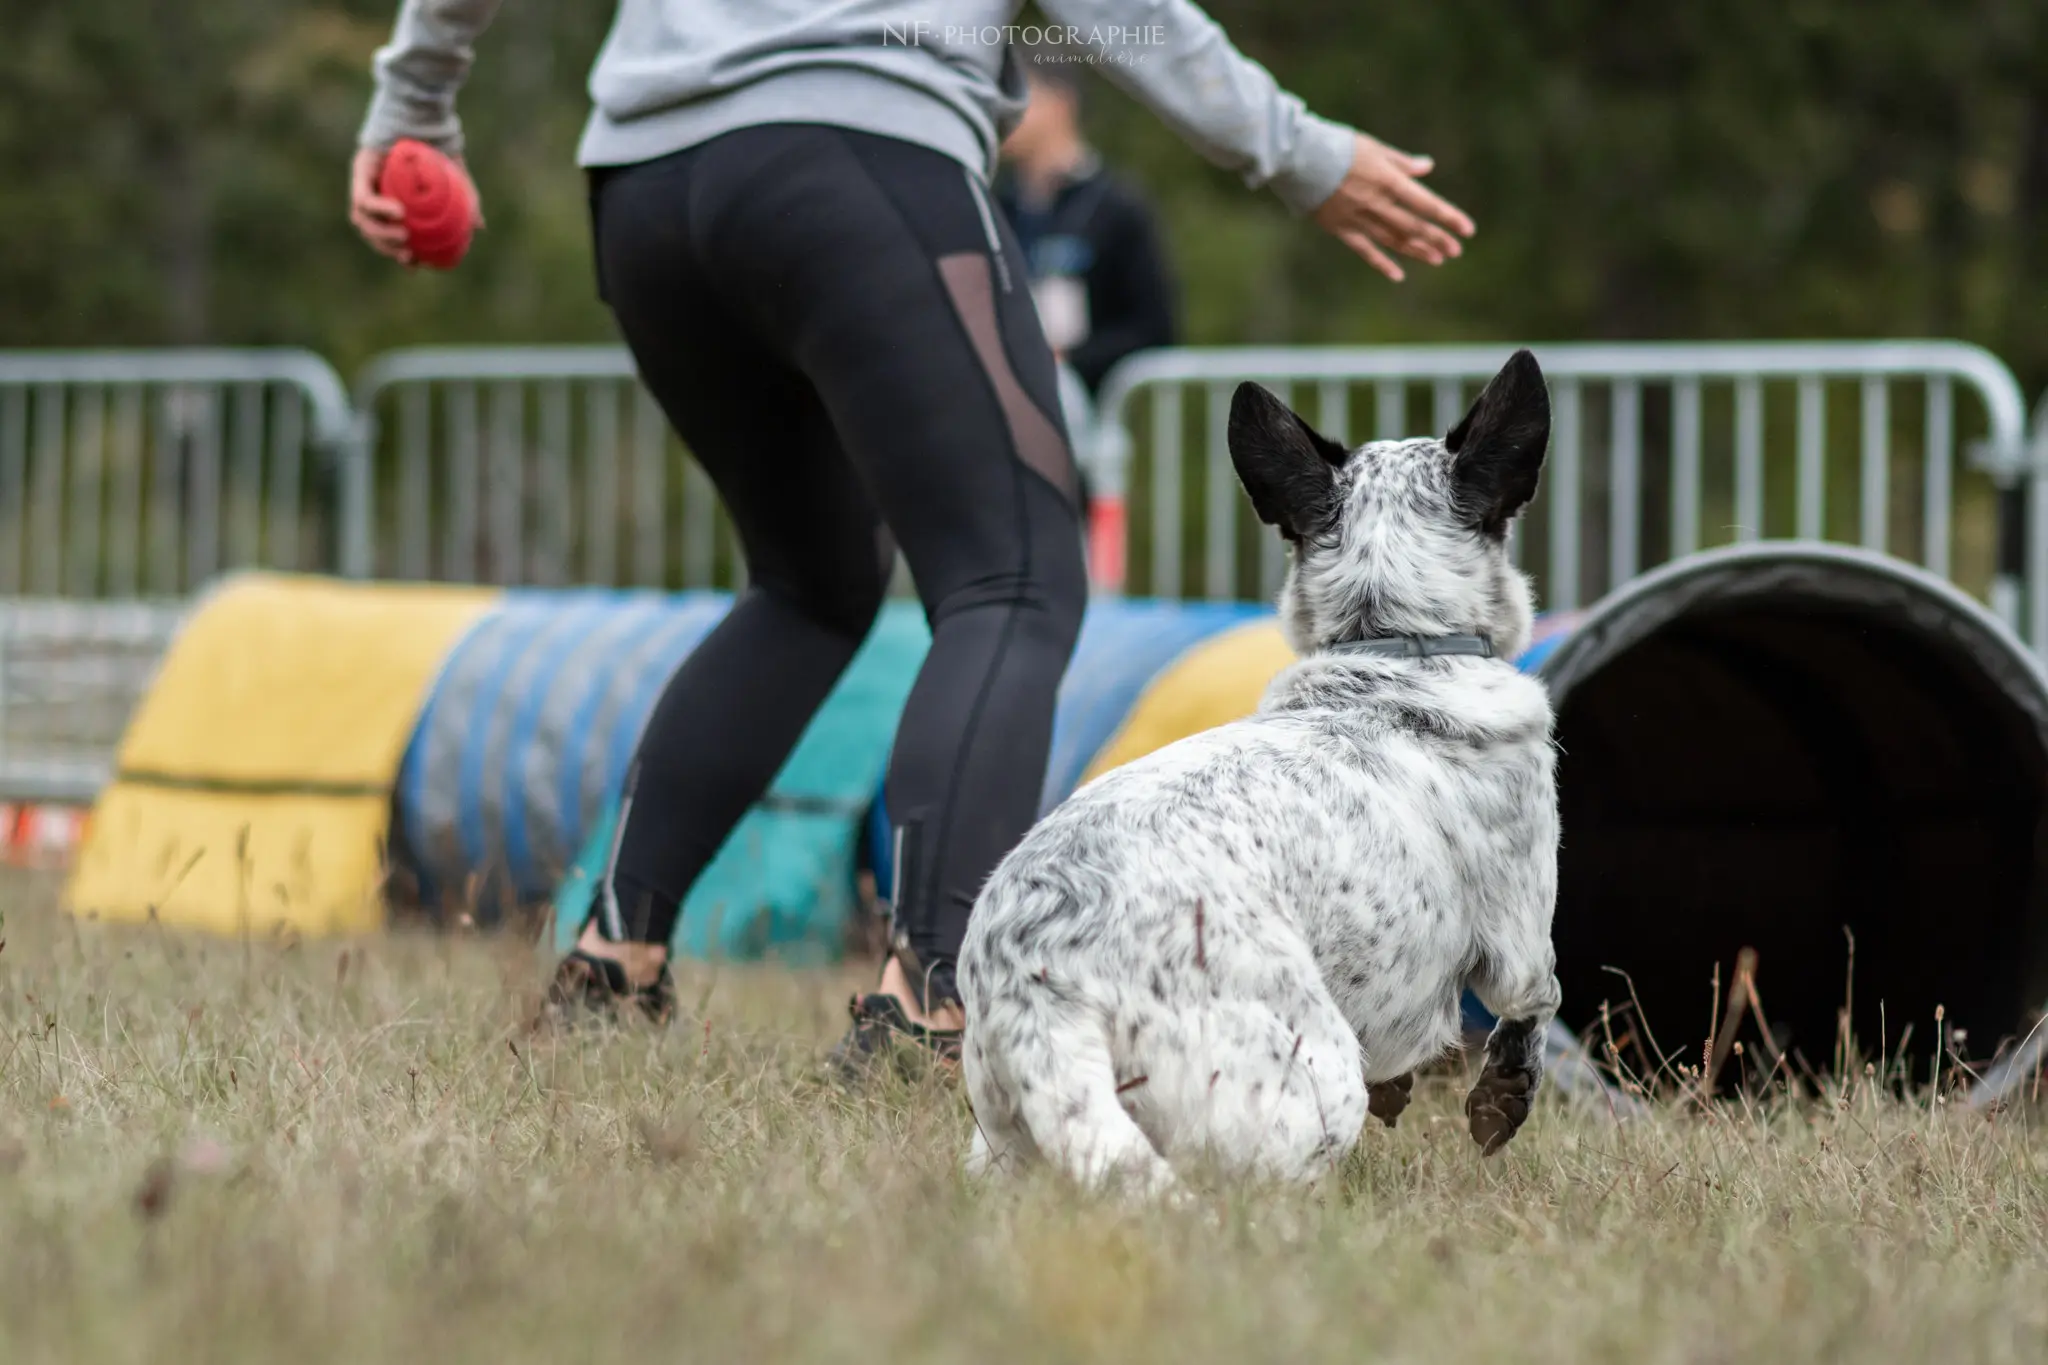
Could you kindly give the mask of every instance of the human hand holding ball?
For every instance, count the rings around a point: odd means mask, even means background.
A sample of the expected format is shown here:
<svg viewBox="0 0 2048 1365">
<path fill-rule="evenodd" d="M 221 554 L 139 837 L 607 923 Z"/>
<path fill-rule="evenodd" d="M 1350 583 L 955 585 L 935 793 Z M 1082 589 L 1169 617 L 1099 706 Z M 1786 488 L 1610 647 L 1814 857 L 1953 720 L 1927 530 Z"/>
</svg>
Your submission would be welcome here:
<svg viewBox="0 0 2048 1365">
<path fill-rule="evenodd" d="M 401 262 L 448 269 L 459 263 L 482 220 L 477 190 L 461 163 L 425 144 L 402 138 L 388 149 L 366 148 L 357 151 L 352 167 L 350 220 L 361 236 L 377 251 Z"/>
</svg>

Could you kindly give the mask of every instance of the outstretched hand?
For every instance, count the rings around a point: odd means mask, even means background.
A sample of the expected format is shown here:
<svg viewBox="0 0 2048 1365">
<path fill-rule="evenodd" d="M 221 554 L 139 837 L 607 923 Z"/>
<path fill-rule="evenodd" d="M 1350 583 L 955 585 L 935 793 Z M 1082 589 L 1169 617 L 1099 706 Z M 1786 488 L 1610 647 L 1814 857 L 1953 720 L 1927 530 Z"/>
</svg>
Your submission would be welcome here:
<svg viewBox="0 0 2048 1365">
<path fill-rule="evenodd" d="M 1314 221 L 1393 281 L 1404 280 L 1404 271 L 1388 252 L 1392 251 L 1435 266 L 1462 254 L 1461 237 L 1470 237 L 1476 229 L 1470 217 L 1418 181 L 1434 168 L 1430 157 L 1407 154 L 1362 133 L 1356 135 L 1353 164 L 1335 193 L 1314 212 Z"/>
</svg>

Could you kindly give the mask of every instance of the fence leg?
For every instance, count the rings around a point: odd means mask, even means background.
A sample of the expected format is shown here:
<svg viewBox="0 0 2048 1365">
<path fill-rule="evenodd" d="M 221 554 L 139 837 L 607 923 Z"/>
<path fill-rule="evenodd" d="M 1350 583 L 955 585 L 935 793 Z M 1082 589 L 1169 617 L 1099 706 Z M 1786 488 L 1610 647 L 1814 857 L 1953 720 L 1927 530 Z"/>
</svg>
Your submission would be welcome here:
<svg viewBox="0 0 2048 1365">
<path fill-rule="evenodd" d="M 1130 461 L 1130 436 L 1121 423 L 1113 417 L 1094 426 L 1088 437 L 1091 492 L 1087 531 L 1089 576 L 1094 594 L 1104 597 L 1121 597 L 1126 585 L 1128 534 L 1126 494 Z"/>
<path fill-rule="evenodd" d="M 337 566 L 341 576 L 360 579 L 371 576 L 373 557 L 372 503 L 373 491 L 371 461 L 374 448 L 374 421 L 368 414 L 359 414 L 351 426 L 349 434 L 336 451 L 339 512 Z"/>
<path fill-rule="evenodd" d="M 2023 634 L 2038 653 L 2047 642 L 2033 638 L 2023 629 L 2022 612 L 2023 586 L 2027 585 L 2027 481 L 2001 481 L 1996 492 L 1997 525 L 1996 564 L 1989 603 L 1995 615 L 2017 633 Z"/>
</svg>

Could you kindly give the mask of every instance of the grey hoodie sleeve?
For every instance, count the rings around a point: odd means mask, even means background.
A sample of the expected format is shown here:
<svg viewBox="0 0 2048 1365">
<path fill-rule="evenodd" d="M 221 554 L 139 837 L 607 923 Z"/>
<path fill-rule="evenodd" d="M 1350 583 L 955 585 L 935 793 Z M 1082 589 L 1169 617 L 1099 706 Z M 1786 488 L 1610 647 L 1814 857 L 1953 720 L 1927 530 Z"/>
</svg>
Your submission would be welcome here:
<svg viewBox="0 0 2048 1365">
<path fill-rule="evenodd" d="M 1334 193 L 1352 164 L 1355 134 L 1349 128 L 1309 113 L 1299 98 L 1281 89 L 1269 72 L 1237 50 L 1219 25 L 1190 0 L 1040 0 L 1040 8 L 1102 55 L 1098 70 L 1136 97 L 1209 161 L 1241 174 L 1250 187 L 1270 186 L 1297 215 L 1313 211 Z"/>
<path fill-rule="evenodd" d="M 501 0 L 404 0 L 391 41 L 374 54 L 376 90 L 357 138 L 360 147 L 386 147 L 403 136 L 418 139 L 454 156 L 463 151 L 462 129 L 453 104 L 473 58 L 473 43 L 493 19 Z"/>
</svg>

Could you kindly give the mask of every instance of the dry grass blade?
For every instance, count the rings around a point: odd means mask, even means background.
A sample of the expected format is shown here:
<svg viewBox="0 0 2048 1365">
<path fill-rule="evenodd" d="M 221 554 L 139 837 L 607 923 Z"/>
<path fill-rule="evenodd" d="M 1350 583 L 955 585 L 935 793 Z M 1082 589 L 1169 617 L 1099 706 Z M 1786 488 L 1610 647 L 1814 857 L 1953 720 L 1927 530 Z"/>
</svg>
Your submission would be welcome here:
<svg viewBox="0 0 2048 1365">
<path fill-rule="evenodd" d="M 1720 1016 L 1720 1023 L 1699 1089 L 1701 1098 L 1711 1098 L 1720 1072 L 1730 1054 L 1743 1018 L 1743 1006 L 1753 993 L 1750 984 L 1756 971 L 1757 956 L 1753 948 L 1746 946 L 1739 950 L 1725 1005 Z"/>
</svg>

